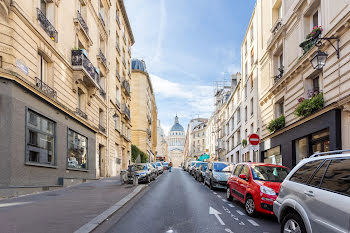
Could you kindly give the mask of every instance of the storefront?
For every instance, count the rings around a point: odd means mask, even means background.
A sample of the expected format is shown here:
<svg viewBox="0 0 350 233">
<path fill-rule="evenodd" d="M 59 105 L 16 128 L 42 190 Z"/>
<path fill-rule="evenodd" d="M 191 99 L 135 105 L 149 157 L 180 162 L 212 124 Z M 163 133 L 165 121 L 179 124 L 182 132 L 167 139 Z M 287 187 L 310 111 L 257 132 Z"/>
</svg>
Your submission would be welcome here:
<svg viewBox="0 0 350 233">
<path fill-rule="evenodd" d="M 317 152 L 324 152 L 332 150 L 340 149 L 342 148 L 341 139 L 341 110 L 335 109 L 314 118 L 276 136 L 265 140 L 260 144 L 261 152 L 261 161 L 267 163 L 280 164 L 292 168 L 301 160 L 308 157 Z"/>
</svg>

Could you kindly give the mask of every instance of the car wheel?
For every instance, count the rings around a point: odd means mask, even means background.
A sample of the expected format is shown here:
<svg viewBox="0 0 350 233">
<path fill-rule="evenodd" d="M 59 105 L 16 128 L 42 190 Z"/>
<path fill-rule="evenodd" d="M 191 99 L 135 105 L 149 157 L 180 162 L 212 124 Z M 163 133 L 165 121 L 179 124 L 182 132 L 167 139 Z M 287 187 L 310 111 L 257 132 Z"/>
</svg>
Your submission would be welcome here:
<svg viewBox="0 0 350 233">
<path fill-rule="evenodd" d="M 293 233 L 306 233 L 306 229 L 303 221 L 301 217 L 296 213 L 289 213 L 289 214 L 285 216 L 281 224 L 281 233 L 288 233 L 286 232 Z"/>
<path fill-rule="evenodd" d="M 254 200 L 251 196 L 247 196 L 245 203 L 245 210 L 248 215 L 252 217 L 256 215 L 256 210 Z"/>
<path fill-rule="evenodd" d="M 147 178 L 147 183 L 150 183 L 151 181 L 151 177 L 149 175 Z"/>
<path fill-rule="evenodd" d="M 232 198 L 230 191 L 230 187 L 228 186 L 226 190 L 226 198 L 228 201 L 232 201 L 233 200 L 233 196 Z"/>
<path fill-rule="evenodd" d="M 211 179 L 209 185 L 209 186 L 212 191 L 214 189 Z"/>
</svg>

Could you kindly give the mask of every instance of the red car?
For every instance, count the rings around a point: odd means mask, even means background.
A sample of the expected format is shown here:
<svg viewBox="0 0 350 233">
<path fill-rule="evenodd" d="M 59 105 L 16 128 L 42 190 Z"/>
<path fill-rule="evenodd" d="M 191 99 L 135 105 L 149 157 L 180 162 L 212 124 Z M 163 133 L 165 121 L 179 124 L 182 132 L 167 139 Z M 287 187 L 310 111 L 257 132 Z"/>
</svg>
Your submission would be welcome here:
<svg viewBox="0 0 350 233">
<path fill-rule="evenodd" d="M 234 198 L 245 204 L 246 213 L 250 216 L 254 216 L 258 212 L 269 214 L 273 214 L 273 203 L 276 199 L 278 195 L 281 184 L 290 171 L 287 167 L 272 164 L 258 163 L 238 163 L 235 167 L 227 183 L 227 200 L 231 201 Z"/>
</svg>

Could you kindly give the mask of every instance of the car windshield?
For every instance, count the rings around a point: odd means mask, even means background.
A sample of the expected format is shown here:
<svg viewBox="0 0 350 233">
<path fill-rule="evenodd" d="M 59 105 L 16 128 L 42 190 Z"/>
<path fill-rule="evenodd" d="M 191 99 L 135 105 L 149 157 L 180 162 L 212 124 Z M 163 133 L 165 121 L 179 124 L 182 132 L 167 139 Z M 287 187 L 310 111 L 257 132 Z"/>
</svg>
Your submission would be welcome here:
<svg viewBox="0 0 350 233">
<path fill-rule="evenodd" d="M 196 165 L 197 169 L 200 165 L 206 164 L 204 163 L 196 163 Z"/>
<path fill-rule="evenodd" d="M 136 164 L 135 167 L 135 171 L 138 171 L 147 170 L 147 166 L 145 165 L 140 164 Z"/>
<path fill-rule="evenodd" d="M 224 171 L 222 170 L 228 166 L 228 165 L 224 163 L 214 163 L 214 171 L 219 172 L 226 172 Z"/>
<path fill-rule="evenodd" d="M 155 163 L 158 165 L 156 166 L 161 166 L 163 165 L 159 162 Z"/>
<path fill-rule="evenodd" d="M 233 166 L 231 165 L 228 166 L 222 169 L 222 172 L 227 172 L 231 173 L 233 170 Z"/>
<path fill-rule="evenodd" d="M 285 179 L 289 172 L 289 170 L 288 169 L 283 167 L 267 166 L 251 166 L 251 169 L 254 181 L 255 180 L 267 181 L 272 182 L 281 182 Z"/>
</svg>

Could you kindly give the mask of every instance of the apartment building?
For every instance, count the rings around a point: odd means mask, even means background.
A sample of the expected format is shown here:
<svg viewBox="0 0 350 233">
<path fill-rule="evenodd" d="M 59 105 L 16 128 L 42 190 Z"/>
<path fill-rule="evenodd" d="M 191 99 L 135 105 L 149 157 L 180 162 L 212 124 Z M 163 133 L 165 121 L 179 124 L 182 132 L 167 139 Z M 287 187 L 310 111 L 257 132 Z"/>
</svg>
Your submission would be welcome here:
<svg viewBox="0 0 350 233">
<path fill-rule="evenodd" d="M 2 160 L 0 167 L 0 186 L 9 188 L 18 194 L 58 185 L 66 185 L 65 180 L 79 182 L 104 176 L 115 176 L 130 163 L 130 92 L 128 88 L 131 65 L 131 47 L 134 43 L 134 39 L 125 8 L 122 0 L 111 1 L 107 0 L 91 1 L 82 0 L 66 1 L 51 1 L 39 0 L 34 2 L 21 0 L 5 1 L 0 4 L 0 116 L 1 129 L 0 153 Z"/>
<path fill-rule="evenodd" d="M 132 69 L 131 92 L 132 99 L 131 104 L 131 114 L 133 115 L 132 122 L 132 130 L 131 134 L 132 142 L 135 145 L 148 155 L 150 162 L 156 161 L 157 133 L 157 108 L 155 103 L 155 99 L 152 84 L 149 75 L 147 71 L 145 62 L 137 59 L 132 59 Z"/>
<path fill-rule="evenodd" d="M 168 145 L 166 141 L 166 136 L 162 127 L 161 128 L 160 120 L 158 120 L 157 125 L 157 139 L 156 156 L 156 160 L 159 161 L 169 161 L 168 152 Z"/>
<path fill-rule="evenodd" d="M 205 120 L 194 127 L 192 131 L 190 136 L 192 137 L 191 152 L 192 150 L 191 157 L 195 157 L 199 158 L 201 155 L 206 154 L 206 150 L 205 141 L 206 135 L 207 119 Z"/>
<path fill-rule="evenodd" d="M 336 1 L 328 0 L 320 0 L 316 1 L 306 0 L 291 1 L 283 0 L 258 1 L 260 12 L 259 20 L 261 24 L 260 35 L 262 39 L 259 54 L 260 77 L 259 90 L 261 114 L 261 132 L 262 140 L 260 147 L 262 161 L 281 164 L 291 167 L 295 166 L 300 160 L 316 152 L 350 148 L 350 118 L 349 107 L 350 81 L 348 56 L 350 35 L 349 31 L 350 11 L 350 2 L 343 0 Z"/>
<path fill-rule="evenodd" d="M 197 142 L 198 141 L 194 142 L 196 138 L 195 137 L 193 133 L 194 129 L 199 125 L 204 123 L 205 125 L 208 121 L 208 119 L 204 118 L 194 118 L 193 120 L 192 118 L 188 124 L 186 135 L 185 144 L 184 154 L 185 158 L 192 157 L 198 154 L 198 146 Z M 203 147 L 201 151 L 205 151 L 205 147 L 204 149 Z M 201 144 L 204 142 L 202 141 L 199 143 Z M 202 137 L 203 135 L 199 136 L 196 137 Z M 203 133 L 206 135 L 206 132 Z M 201 128 L 200 131 L 202 131 Z M 197 134 L 198 136 L 198 131 Z M 196 150 L 197 148 L 197 152 Z"/>
</svg>

